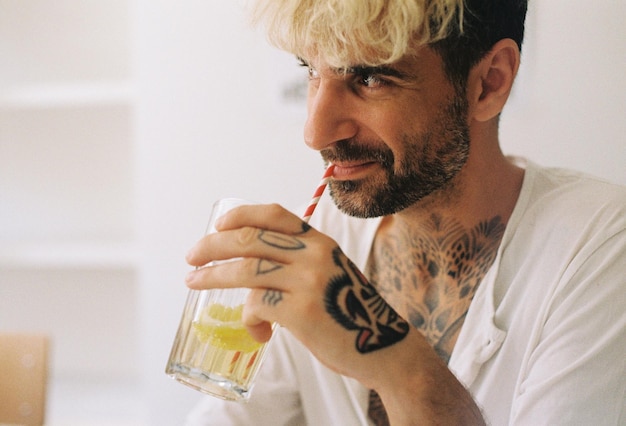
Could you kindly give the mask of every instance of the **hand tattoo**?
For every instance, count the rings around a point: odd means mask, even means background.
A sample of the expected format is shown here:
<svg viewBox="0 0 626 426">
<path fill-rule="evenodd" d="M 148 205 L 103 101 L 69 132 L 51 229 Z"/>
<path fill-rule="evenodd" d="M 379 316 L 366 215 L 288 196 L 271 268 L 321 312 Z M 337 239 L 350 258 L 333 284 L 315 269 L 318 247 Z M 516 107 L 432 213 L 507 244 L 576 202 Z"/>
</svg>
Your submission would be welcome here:
<svg viewBox="0 0 626 426">
<path fill-rule="evenodd" d="M 355 346 L 360 353 L 368 353 L 391 345 L 403 339 L 409 331 L 409 326 L 383 299 L 350 260 L 346 258 L 338 247 L 333 250 L 333 259 L 336 265 L 341 268 L 342 273 L 331 279 L 326 290 L 325 299 L 325 306 L 328 313 L 340 324 L 348 330 L 358 330 Z"/>
<path fill-rule="evenodd" d="M 265 291 L 265 292 L 262 299 L 265 304 L 272 306 L 276 306 L 279 302 L 283 300 L 283 294 L 281 291 L 270 289 L 269 289 Z"/>
</svg>

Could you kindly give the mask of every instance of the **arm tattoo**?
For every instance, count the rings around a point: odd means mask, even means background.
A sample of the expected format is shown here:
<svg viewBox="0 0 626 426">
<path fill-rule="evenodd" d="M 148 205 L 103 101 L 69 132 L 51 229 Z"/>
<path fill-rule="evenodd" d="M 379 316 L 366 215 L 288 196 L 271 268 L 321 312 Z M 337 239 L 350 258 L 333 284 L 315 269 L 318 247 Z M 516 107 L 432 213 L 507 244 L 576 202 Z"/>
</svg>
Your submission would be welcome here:
<svg viewBox="0 0 626 426">
<path fill-rule="evenodd" d="M 361 353 L 368 353 L 391 345 L 403 339 L 409 331 L 409 326 L 382 298 L 350 260 L 345 257 L 337 246 L 333 251 L 333 258 L 336 265 L 341 268 L 342 272 L 331 279 L 326 290 L 325 299 L 326 310 L 340 325 L 349 330 L 359 330 L 355 343 L 356 349 Z"/>
</svg>

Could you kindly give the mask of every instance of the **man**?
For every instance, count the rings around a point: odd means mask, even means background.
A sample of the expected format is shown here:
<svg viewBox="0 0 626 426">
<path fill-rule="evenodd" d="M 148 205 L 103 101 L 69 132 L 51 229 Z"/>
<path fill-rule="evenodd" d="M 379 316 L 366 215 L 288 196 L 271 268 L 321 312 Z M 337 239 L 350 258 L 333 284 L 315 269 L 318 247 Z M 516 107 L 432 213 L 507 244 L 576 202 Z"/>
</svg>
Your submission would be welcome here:
<svg viewBox="0 0 626 426">
<path fill-rule="evenodd" d="M 278 206 L 247 206 L 226 215 L 219 225 L 220 232 L 203 238 L 186 257 L 191 265 L 201 266 L 212 260 L 242 257 L 246 259 L 191 272 L 186 280 L 190 288 L 238 287 L 243 283 L 253 289 L 243 317 L 253 336 L 262 341 L 270 338 L 272 321 L 280 324 L 249 404 L 243 405 L 208 399 L 190 418 L 190 424 L 293 425 L 359 425 L 387 415 L 390 425 L 463 424 L 523 425 L 624 424 L 626 321 L 625 311 L 626 189 L 572 172 L 542 168 L 528 161 L 505 158 L 498 144 L 498 118 L 507 100 L 519 65 L 526 5 L 524 0 L 267 1 L 258 10 L 274 42 L 299 57 L 309 73 L 308 118 L 304 133 L 305 142 L 335 167 L 329 190 L 335 205 L 322 201 L 309 226 Z M 273 292 L 273 303 L 263 302 L 266 293 Z"/>
</svg>

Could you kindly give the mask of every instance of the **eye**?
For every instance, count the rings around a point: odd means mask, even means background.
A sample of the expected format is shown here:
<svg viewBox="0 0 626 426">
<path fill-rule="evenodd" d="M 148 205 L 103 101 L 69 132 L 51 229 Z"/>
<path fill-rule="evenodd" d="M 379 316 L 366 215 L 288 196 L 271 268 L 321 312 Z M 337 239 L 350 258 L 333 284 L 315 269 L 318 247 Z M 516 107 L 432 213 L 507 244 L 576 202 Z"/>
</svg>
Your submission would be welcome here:
<svg viewBox="0 0 626 426">
<path fill-rule="evenodd" d="M 394 80 L 394 76 L 397 72 L 391 68 L 379 67 L 369 67 L 356 67 L 349 69 L 353 76 L 353 84 L 363 89 L 372 90 L 378 90 L 392 85 Z"/>
<path fill-rule="evenodd" d="M 299 66 L 306 68 L 307 70 L 309 80 L 317 79 L 319 78 L 319 74 L 315 68 L 314 68 L 310 65 L 303 59 L 302 58 L 298 58 Z"/>
<path fill-rule="evenodd" d="M 381 78 L 379 74 L 370 73 L 372 74 L 365 74 L 358 76 L 358 82 L 359 84 L 368 88 L 373 88 L 371 89 L 382 87 L 387 85 L 389 83 L 385 79 Z"/>
<path fill-rule="evenodd" d="M 317 79 L 319 78 L 319 74 L 317 70 L 314 68 L 310 66 L 308 68 L 308 76 L 310 80 Z"/>
</svg>

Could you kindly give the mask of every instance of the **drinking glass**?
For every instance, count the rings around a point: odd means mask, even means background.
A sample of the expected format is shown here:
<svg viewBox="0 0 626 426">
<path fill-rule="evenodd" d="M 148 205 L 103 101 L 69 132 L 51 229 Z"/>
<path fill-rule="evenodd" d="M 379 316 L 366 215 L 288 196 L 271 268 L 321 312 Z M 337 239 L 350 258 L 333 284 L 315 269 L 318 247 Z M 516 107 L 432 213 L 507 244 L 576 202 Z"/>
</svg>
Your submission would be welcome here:
<svg viewBox="0 0 626 426">
<path fill-rule="evenodd" d="M 270 342 L 260 343 L 252 338 L 242 323 L 241 318 L 243 307 L 250 289 L 244 288 L 229 289 L 190 290 L 184 307 L 182 316 L 166 368 L 166 374 L 180 382 L 204 393 L 229 400 L 244 401 L 248 399 L 256 376 Z M 252 202 L 234 198 L 218 200 L 214 205 L 207 228 L 207 233 L 216 232 L 214 224 L 217 219 L 232 208 Z"/>
</svg>

